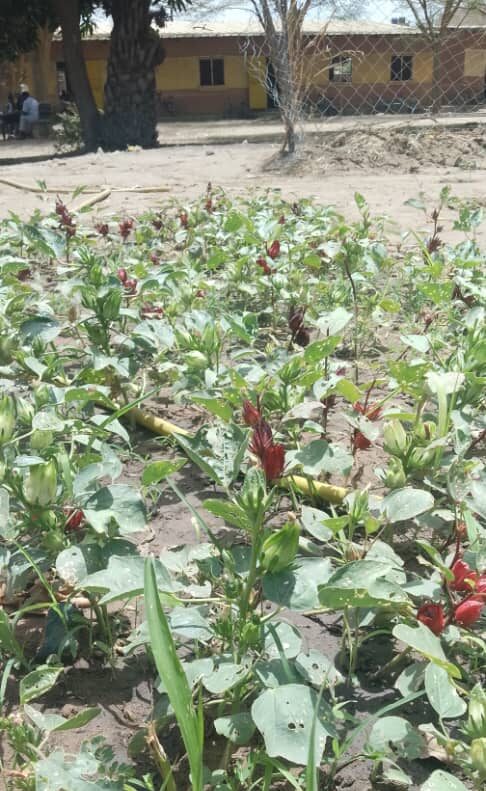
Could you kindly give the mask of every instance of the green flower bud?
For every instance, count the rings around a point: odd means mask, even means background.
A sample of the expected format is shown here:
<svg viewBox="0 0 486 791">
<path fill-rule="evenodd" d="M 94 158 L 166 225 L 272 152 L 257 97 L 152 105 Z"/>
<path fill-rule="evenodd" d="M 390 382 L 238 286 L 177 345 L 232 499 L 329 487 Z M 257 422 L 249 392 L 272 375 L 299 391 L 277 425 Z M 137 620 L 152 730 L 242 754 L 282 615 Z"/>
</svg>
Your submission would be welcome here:
<svg viewBox="0 0 486 791">
<path fill-rule="evenodd" d="M 4 443 L 10 440 L 14 432 L 16 419 L 15 404 L 13 398 L 7 395 L 1 398 L 0 403 L 0 444 Z"/>
<path fill-rule="evenodd" d="M 208 361 L 205 355 L 199 351 L 195 350 L 189 352 L 185 354 L 184 359 L 185 362 L 189 367 L 197 369 L 205 369 L 208 365 Z"/>
<path fill-rule="evenodd" d="M 468 712 L 467 731 L 470 737 L 486 737 L 486 691 L 482 688 L 481 684 L 476 684 L 474 688 L 471 690 L 468 707 Z"/>
<path fill-rule="evenodd" d="M 6 465 L 4 461 L 2 460 L 0 460 L 0 483 L 4 480 L 6 471 Z"/>
<path fill-rule="evenodd" d="M 270 573 L 278 573 L 291 565 L 295 558 L 298 549 L 300 532 L 300 526 L 295 522 L 287 522 L 281 529 L 269 535 L 263 543 L 261 565 L 262 569 Z"/>
<path fill-rule="evenodd" d="M 425 448 L 415 447 L 411 452 L 407 460 L 407 470 L 424 470 L 430 465 L 434 458 L 435 453 L 434 450 L 429 450 Z"/>
<path fill-rule="evenodd" d="M 407 477 L 403 468 L 402 462 L 397 457 L 392 457 L 389 462 L 387 469 L 383 478 L 383 482 L 388 488 L 393 489 L 402 488 L 406 483 Z"/>
<path fill-rule="evenodd" d="M 34 398 L 37 409 L 41 408 L 50 402 L 50 388 L 45 384 L 41 384 L 35 389 L 34 394 Z"/>
<path fill-rule="evenodd" d="M 35 506 L 45 507 L 49 505 L 55 500 L 57 487 L 57 471 L 55 461 L 51 461 L 46 463 L 31 466 L 23 484 L 23 494 L 25 499 L 30 505 Z"/>
<path fill-rule="evenodd" d="M 53 433 L 48 430 L 41 430 L 37 429 L 32 433 L 30 440 L 31 444 L 31 448 L 35 450 L 43 450 L 51 444 L 53 440 Z"/>
<path fill-rule="evenodd" d="M 384 431 L 384 441 L 383 446 L 386 452 L 399 457 L 404 456 L 407 450 L 407 435 L 400 421 L 396 420 L 393 420 L 385 424 Z"/>
<path fill-rule="evenodd" d="M 486 737 L 482 738 L 478 738 L 473 740 L 470 747 L 470 757 L 473 768 L 478 772 L 481 778 L 486 778 Z"/>
<path fill-rule="evenodd" d="M 414 432 L 415 436 L 422 441 L 426 443 L 431 441 L 435 438 L 437 430 L 436 424 L 432 421 L 427 421 L 423 422 L 419 422 L 416 427 L 415 425 Z"/>
<path fill-rule="evenodd" d="M 18 420 L 22 425 L 29 426 L 31 425 L 34 414 L 34 410 L 33 406 L 30 402 L 25 399 L 18 397 L 16 400 L 16 411 Z"/>
<path fill-rule="evenodd" d="M 15 340 L 11 337 L 6 337 L 4 336 L 0 338 L 0 365 L 5 366 L 12 362 L 13 356 L 13 352 L 16 346 Z"/>
</svg>

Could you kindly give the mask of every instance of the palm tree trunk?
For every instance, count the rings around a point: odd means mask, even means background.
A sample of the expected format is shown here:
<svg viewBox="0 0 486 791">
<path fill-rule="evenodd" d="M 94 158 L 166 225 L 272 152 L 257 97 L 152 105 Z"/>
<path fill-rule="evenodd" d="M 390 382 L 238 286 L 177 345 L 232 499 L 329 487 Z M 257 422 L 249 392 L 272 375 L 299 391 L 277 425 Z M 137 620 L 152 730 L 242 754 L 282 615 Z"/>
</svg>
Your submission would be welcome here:
<svg viewBox="0 0 486 791">
<path fill-rule="evenodd" d="M 123 149 L 130 145 L 139 145 L 143 147 L 151 147 L 157 145 L 155 94 L 155 67 L 163 61 L 164 52 L 159 36 L 151 27 L 150 0 L 114 0 L 112 7 L 113 27 L 105 90 L 104 146 L 109 149 Z"/>
</svg>

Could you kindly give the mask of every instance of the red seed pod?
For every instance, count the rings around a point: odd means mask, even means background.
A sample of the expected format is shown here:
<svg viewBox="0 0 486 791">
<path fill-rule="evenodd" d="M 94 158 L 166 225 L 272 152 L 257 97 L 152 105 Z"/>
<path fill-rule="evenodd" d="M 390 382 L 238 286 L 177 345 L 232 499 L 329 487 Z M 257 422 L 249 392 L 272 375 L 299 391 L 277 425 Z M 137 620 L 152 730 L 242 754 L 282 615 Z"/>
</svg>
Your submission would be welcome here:
<svg viewBox="0 0 486 791">
<path fill-rule="evenodd" d="M 264 449 L 263 456 L 261 460 L 262 465 L 267 481 L 273 481 L 281 477 L 285 466 L 285 447 L 281 444 L 272 444 Z"/>
<path fill-rule="evenodd" d="M 68 531 L 77 531 L 84 521 L 84 511 L 67 507 L 63 509 L 66 516 L 65 529 Z"/>
<path fill-rule="evenodd" d="M 370 448 L 372 443 L 359 429 L 355 429 L 353 435 L 352 446 L 353 444 L 353 450 L 366 450 Z"/>
<path fill-rule="evenodd" d="M 475 597 L 471 598 L 468 598 L 457 606 L 454 611 L 454 621 L 463 626 L 471 626 L 479 620 L 482 610 L 484 606 L 484 602 L 481 597 Z"/>
<path fill-rule="evenodd" d="M 243 411 L 242 411 L 244 423 L 248 426 L 254 427 L 262 420 L 262 416 L 260 412 L 248 399 L 243 402 Z"/>
<path fill-rule="evenodd" d="M 430 602 L 421 605 L 417 612 L 417 620 L 427 626 L 435 635 L 439 635 L 444 629 L 446 625 L 446 617 L 442 605 Z"/>
<path fill-rule="evenodd" d="M 134 278 L 128 278 L 124 283 L 125 290 L 130 294 L 135 294 L 137 286 L 137 280 Z"/>
<path fill-rule="evenodd" d="M 464 561 L 458 558 L 452 566 L 451 569 L 454 575 L 454 580 L 450 583 L 450 587 L 454 590 L 460 592 L 470 592 L 475 589 L 479 577 L 478 573 L 471 569 L 469 565 Z"/>
<path fill-rule="evenodd" d="M 128 276 L 126 269 L 120 267 L 117 271 L 117 276 L 121 283 L 125 284 L 127 280 Z"/>
<path fill-rule="evenodd" d="M 267 245 L 267 253 L 269 257 L 273 260 L 279 256 L 281 247 L 279 241 L 275 239 L 269 247 Z"/>
</svg>

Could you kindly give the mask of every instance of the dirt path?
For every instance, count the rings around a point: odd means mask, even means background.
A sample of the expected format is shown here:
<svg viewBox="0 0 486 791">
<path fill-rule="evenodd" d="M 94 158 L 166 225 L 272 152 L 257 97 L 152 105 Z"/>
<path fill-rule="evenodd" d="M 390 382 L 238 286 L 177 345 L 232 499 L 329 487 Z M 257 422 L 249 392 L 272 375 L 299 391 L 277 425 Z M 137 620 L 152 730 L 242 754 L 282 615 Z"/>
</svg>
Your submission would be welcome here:
<svg viewBox="0 0 486 791">
<path fill-rule="evenodd" d="M 474 199 L 484 203 L 486 196 L 486 168 L 469 171 L 448 167 L 423 167 L 416 173 L 403 173 L 377 169 L 319 173 L 299 173 L 265 172 L 262 167 L 279 148 L 274 144 L 240 144 L 175 147 L 141 151 L 91 154 L 72 158 L 5 166 L 0 171 L 1 177 L 31 184 L 43 180 L 49 188 L 103 187 L 166 186 L 169 192 L 141 194 L 114 192 L 109 199 L 94 209 L 95 214 L 136 214 L 171 197 L 182 202 L 200 195 L 209 181 L 232 194 L 269 189 L 280 190 L 285 198 L 314 196 L 320 202 L 334 205 L 350 219 L 357 215 L 353 195 L 358 191 L 366 197 L 373 213 L 385 213 L 402 229 L 417 228 L 424 224 L 424 217 L 419 211 L 403 204 L 406 200 L 424 193 L 427 205 L 433 209 L 444 185 L 450 185 L 453 195 L 463 199 Z M 50 209 L 54 202 L 54 194 L 42 196 L 0 185 L 0 217 L 5 217 L 10 210 L 25 218 L 38 208 Z M 446 235 L 453 240 L 450 223 L 446 221 Z M 82 202 L 83 197 L 78 197 L 73 204 Z M 486 229 L 481 233 L 486 240 Z"/>
</svg>

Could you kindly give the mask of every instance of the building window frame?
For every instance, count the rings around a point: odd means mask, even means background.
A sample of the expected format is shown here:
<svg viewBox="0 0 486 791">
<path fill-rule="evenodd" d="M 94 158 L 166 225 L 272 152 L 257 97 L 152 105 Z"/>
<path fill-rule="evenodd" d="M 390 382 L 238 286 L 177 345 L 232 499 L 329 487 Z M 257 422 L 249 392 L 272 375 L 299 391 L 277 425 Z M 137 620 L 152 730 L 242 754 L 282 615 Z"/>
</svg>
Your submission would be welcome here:
<svg viewBox="0 0 486 791">
<path fill-rule="evenodd" d="M 205 57 L 199 59 L 199 84 L 201 88 L 221 87 L 225 85 L 225 77 L 224 58 L 216 57 Z"/>
<path fill-rule="evenodd" d="M 413 70 L 414 66 L 413 61 L 413 55 L 397 55 L 393 54 L 391 57 L 390 66 L 390 81 L 395 82 L 404 82 L 413 80 Z"/>
<path fill-rule="evenodd" d="M 329 81 L 337 83 L 352 83 L 352 74 L 353 68 L 352 57 L 349 55 L 337 55 L 332 58 L 331 67 L 329 70 Z"/>
</svg>

